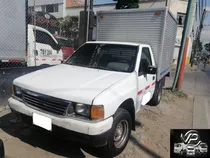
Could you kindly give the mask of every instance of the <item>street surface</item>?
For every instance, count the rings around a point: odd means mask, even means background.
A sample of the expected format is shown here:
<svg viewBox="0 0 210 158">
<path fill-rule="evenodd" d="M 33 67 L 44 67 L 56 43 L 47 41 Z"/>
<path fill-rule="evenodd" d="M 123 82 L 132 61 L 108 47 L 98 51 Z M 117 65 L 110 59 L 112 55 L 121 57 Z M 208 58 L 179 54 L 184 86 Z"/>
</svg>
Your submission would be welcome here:
<svg viewBox="0 0 210 158">
<path fill-rule="evenodd" d="M 200 71 L 188 73 L 185 73 L 184 77 L 183 88 L 182 88 L 184 92 L 186 92 L 193 100 L 194 109 L 193 116 L 193 128 L 198 128 L 196 129 L 203 128 L 210 128 L 210 82 L 210 64 L 207 65 L 205 70 L 203 70 L 203 64 L 200 64 L 198 67 Z M 172 84 L 172 80 L 168 80 L 168 84 L 170 85 Z"/>
</svg>

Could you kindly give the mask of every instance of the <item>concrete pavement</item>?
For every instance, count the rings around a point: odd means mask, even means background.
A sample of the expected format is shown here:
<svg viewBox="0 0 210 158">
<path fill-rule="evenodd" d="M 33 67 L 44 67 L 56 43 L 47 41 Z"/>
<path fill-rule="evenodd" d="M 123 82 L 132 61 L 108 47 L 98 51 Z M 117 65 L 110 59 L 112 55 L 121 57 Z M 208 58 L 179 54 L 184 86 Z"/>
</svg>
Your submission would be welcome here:
<svg viewBox="0 0 210 158">
<path fill-rule="evenodd" d="M 205 71 L 201 70 L 201 71 L 185 73 L 184 78 L 182 90 L 186 93 L 188 94 L 188 96 L 193 98 L 194 111 L 193 114 L 193 128 L 198 129 L 210 128 L 210 65 L 207 65 L 206 69 Z M 172 85 L 173 79 L 173 74 L 172 76 L 169 80 L 168 78 L 166 85 Z M 199 67 L 202 69 L 202 66 Z"/>
</svg>

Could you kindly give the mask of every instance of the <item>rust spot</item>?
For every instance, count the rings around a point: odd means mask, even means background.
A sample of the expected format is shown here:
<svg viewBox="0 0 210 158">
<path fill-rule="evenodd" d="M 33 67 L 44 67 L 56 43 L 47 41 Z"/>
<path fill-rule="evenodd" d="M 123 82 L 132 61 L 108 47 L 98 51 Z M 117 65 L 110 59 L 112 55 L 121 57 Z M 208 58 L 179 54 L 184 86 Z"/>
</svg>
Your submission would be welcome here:
<svg viewBox="0 0 210 158">
<path fill-rule="evenodd" d="M 161 14 L 161 12 L 155 12 L 155 16 L 160 16 Z"/>
</svg>

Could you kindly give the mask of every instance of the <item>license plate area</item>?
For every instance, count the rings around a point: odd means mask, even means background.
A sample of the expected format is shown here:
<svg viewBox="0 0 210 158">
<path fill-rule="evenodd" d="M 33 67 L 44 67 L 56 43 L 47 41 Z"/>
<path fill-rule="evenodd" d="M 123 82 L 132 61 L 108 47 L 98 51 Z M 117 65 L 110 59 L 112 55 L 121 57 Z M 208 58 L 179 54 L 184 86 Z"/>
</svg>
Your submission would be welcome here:
<svg viewBox="0 0 210 158">
<path fill-rule="evenodd" d="M 33 124 L 40 127 L 45 129 L 49 131 L 52 131 L 52 122 L 51 118 L 46 117 L 35 113 L 34 112 L 32 118 L 33 116 Z"/>
</svg>

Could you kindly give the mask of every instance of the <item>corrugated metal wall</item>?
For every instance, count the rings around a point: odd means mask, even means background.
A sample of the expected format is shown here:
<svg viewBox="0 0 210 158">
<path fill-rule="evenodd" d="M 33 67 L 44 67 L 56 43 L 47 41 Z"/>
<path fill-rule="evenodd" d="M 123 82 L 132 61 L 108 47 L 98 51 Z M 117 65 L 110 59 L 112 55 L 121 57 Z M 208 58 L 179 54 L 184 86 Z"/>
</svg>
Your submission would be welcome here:
<svg viewBox="0 0 210 158">
<path fill-rule="evenodd" d="M 165 72 L 166 69 L 170 69 L 170 67 L 172 64 L 174 50 L 175 46 L 175 42 L 177 29 L 177 24 L 176 22 L 171 15 L 171 14 L 168 13 L 167 15 L 166 22 L 165 31 L 165 35 L 164 39 L 162 55 L 160 72 L 160 76 L 165 75 L 165 74 L 167 71 Z"/>
<path fill-rule="evenodd" d="M 118 11 L 107 11 L 109 12 L 104 11 L 98 12 L 97 27 L 97 41 L 114 41 L 129 42 L 133 42 L 151 45 L 155 59 L 155 60 L 158 65 L 158 80 L 161 72 L 168 67 L 169 62 L 167 62 L 167 59 L 170 59 L 170 63 L 173 55 L 174 43 L 173 40 L 175 40 L 176 24 L 175 20 L 170 16 L 168 16 L 167 23 L 169 22 L 166 27 L 166 38 L 163 49 L 164 54 L 162 56 L 161 51 L 163 39 L 163 33 L 165 17 L 165 8 L 160 9 L 137 9 Z M 160 55 L 162 58 L 163 64 L 158 62 Z M 159 12 L 160 14 L 155 14 Z"/>
</svg>

